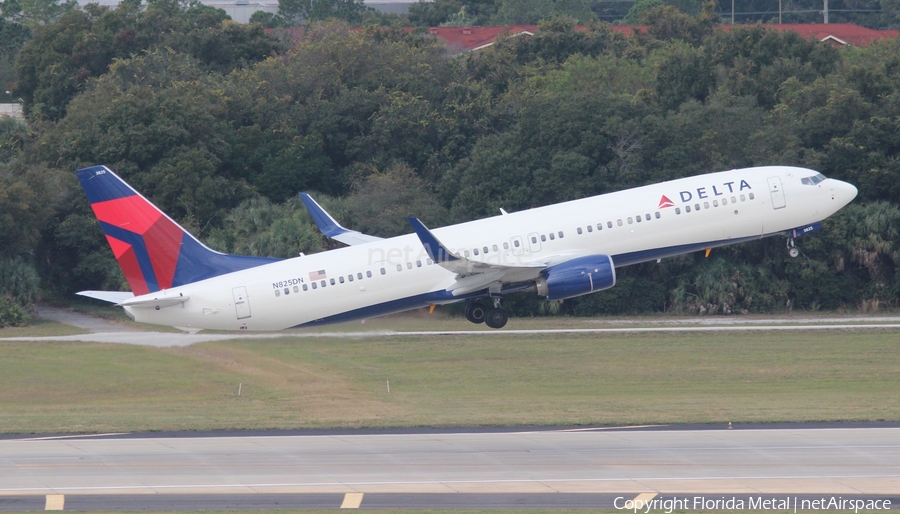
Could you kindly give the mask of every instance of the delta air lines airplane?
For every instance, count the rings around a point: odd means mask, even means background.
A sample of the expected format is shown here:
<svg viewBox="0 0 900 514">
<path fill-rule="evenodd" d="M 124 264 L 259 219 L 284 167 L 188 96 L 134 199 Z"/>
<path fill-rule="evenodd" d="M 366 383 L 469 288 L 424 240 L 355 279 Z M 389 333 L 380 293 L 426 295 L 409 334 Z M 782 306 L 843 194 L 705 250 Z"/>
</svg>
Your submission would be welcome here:
<svg viewBox="0 0 900 514">
<path fill-rule="evenodd" d="M 138 322 L 173 326 L 190 332 L 202 329 L 239 330 L 277 330 L 362 319 L 429 306 L 467 301 L 466 319 L 500 329 L 508 319 L 500 301 L 505 294 L 530 291 L 550 300 L 566 299 L 614 287 L 617 267 L 783 234 L 792 257 L 799 255 L 793 238 L 821 228 L 819 222 L 854 200 L 857 188 L 808 169 L 782 166 L 757 167 L 695 176 L 512 213 L 430 230 L 415 217 L 409 218 L 413 234 L 384 239 L 345 229 L 308 195 L 300 194 L 318 227 L 325 235 L 349 246 L 284 260 L 223 254 L 206 247 L 105 166 L 94 166 L 76 172 L 132 292 L 82 291 L 81 295 L 116 303 Z"/>
</svg>

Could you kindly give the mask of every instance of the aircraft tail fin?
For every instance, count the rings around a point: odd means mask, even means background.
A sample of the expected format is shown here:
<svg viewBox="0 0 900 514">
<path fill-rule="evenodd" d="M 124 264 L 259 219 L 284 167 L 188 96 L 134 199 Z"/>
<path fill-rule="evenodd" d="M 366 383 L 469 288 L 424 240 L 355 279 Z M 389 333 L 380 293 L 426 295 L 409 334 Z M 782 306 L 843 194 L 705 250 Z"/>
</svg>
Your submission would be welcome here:
<svg viewBox="0 0 900 514">
<path fill-rule="evenodd" d="M 109 244 L 135 296 L 179 286 L 277 261 L 277 259 L 231 255 L 224 254 L 208 248 L 105 166 L 94 166 L 76 171 L 76 173 Z"/>
</svg>

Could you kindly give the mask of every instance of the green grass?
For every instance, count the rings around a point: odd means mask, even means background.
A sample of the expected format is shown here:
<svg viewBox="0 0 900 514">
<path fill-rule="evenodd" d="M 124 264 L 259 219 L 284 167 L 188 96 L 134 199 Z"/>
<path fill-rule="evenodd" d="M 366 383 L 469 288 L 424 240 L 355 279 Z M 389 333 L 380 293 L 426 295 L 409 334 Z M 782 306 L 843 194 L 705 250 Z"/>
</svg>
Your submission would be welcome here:
<svg viewBox="0 0 900 514">
<path fill-rule="evenodd" d="M 158 349 L 121 345 L 0 342 L 0 431 L 32 433 L 325 427 L 703 423 L 833 420 L 900 420 L 900 338 L 891 330 L 822 332 L 676 333 L 598 335 L 334 338 L 291 338 L 210 343 L 175 349 Z"/>
<path fill-rule="evenodd" d="M 6 327 L 0 328 L 0 338 L 23 337 L 32 337 L 61 336 L 83 334 L 87 331 L 72 326 L 41 319 L 34 319 L 29 325 L 22 327 Z"/>
</svg>

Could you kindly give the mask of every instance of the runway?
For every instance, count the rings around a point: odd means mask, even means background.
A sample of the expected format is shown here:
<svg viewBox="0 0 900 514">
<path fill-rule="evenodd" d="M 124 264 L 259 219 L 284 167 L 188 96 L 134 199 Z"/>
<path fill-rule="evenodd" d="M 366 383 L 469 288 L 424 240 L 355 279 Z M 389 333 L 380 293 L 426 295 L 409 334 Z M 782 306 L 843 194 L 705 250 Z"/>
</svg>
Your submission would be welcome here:
<svg viewBox="0 0 900 514">
<path fill-rule="evenodd" d="M 122 435 L 105 437 L 14 439 L 0 440 L 0 510 L 14 510 L 59 496 L 69 505 L 117 505 L 123 509 L 146 504 L 149 494 L 173 503 L 211 505 L 249 503 L 263 509 L 298 501 L 334 508 L 355 495 L 395 505 L 419 505 L 426 496 L 431 506 L 457 502 L 512 506 L 527 499 L 575 508 L 572 502 L 596 506 L 618 497 L 633 498 L 638 494 L 708 496 L 842 495 L 847 498 L 896 498 L 900 489 L 900 428 L 840 428 L 834 429 L 672 430 L 607 430 L 599 429 L 474 433 L 424 433 L 225 437 L 137 437 Z"/>
<path fill-rule="evenodd" d="M 504 337 L 538 335 L 572 334 L 658 333 L 772 331 L 890 330 L 900 329 L 900 324 L 867 324 L 739 325 L 642 327 L 624 328 L 582 328 L 560 329 L 503 330 L 404 331 L 382 330 L 343 332 L 339 331 L 329 332 L 285 331 L 270 333 L 200 333 L 196 334 L 149 332 L 102 332 L 63 336 L 25 337 L 0 338 L 0 342 L 10 341 L 29 342 L 53 341 L 58 342 L 89 342 L 137 345 L 159 347 L 183 347 L 206 342 L 234 340 L 266 340 L 282 338 L 366 338 L 436 336 L 455 337 L 475 337 L 488 335 L 492 337 Z"/>
</svg>

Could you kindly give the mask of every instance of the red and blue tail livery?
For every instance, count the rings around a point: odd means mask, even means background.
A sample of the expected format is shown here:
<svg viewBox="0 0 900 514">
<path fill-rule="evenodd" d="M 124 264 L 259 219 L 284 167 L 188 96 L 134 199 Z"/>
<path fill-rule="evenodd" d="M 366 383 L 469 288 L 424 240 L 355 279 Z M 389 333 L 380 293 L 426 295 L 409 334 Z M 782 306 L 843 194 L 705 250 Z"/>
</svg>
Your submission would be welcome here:
<svg viewBox="0 0 900 514">
<path fill-rule="evenodd" d="M 280 259 L 263 258 L 222 254 L 205 246 L 105 166 L 94 166 L 76 171 L 77 175 L 110 246 L 135 296 L 143 295 L 274 262 Z"/>
</svg>

